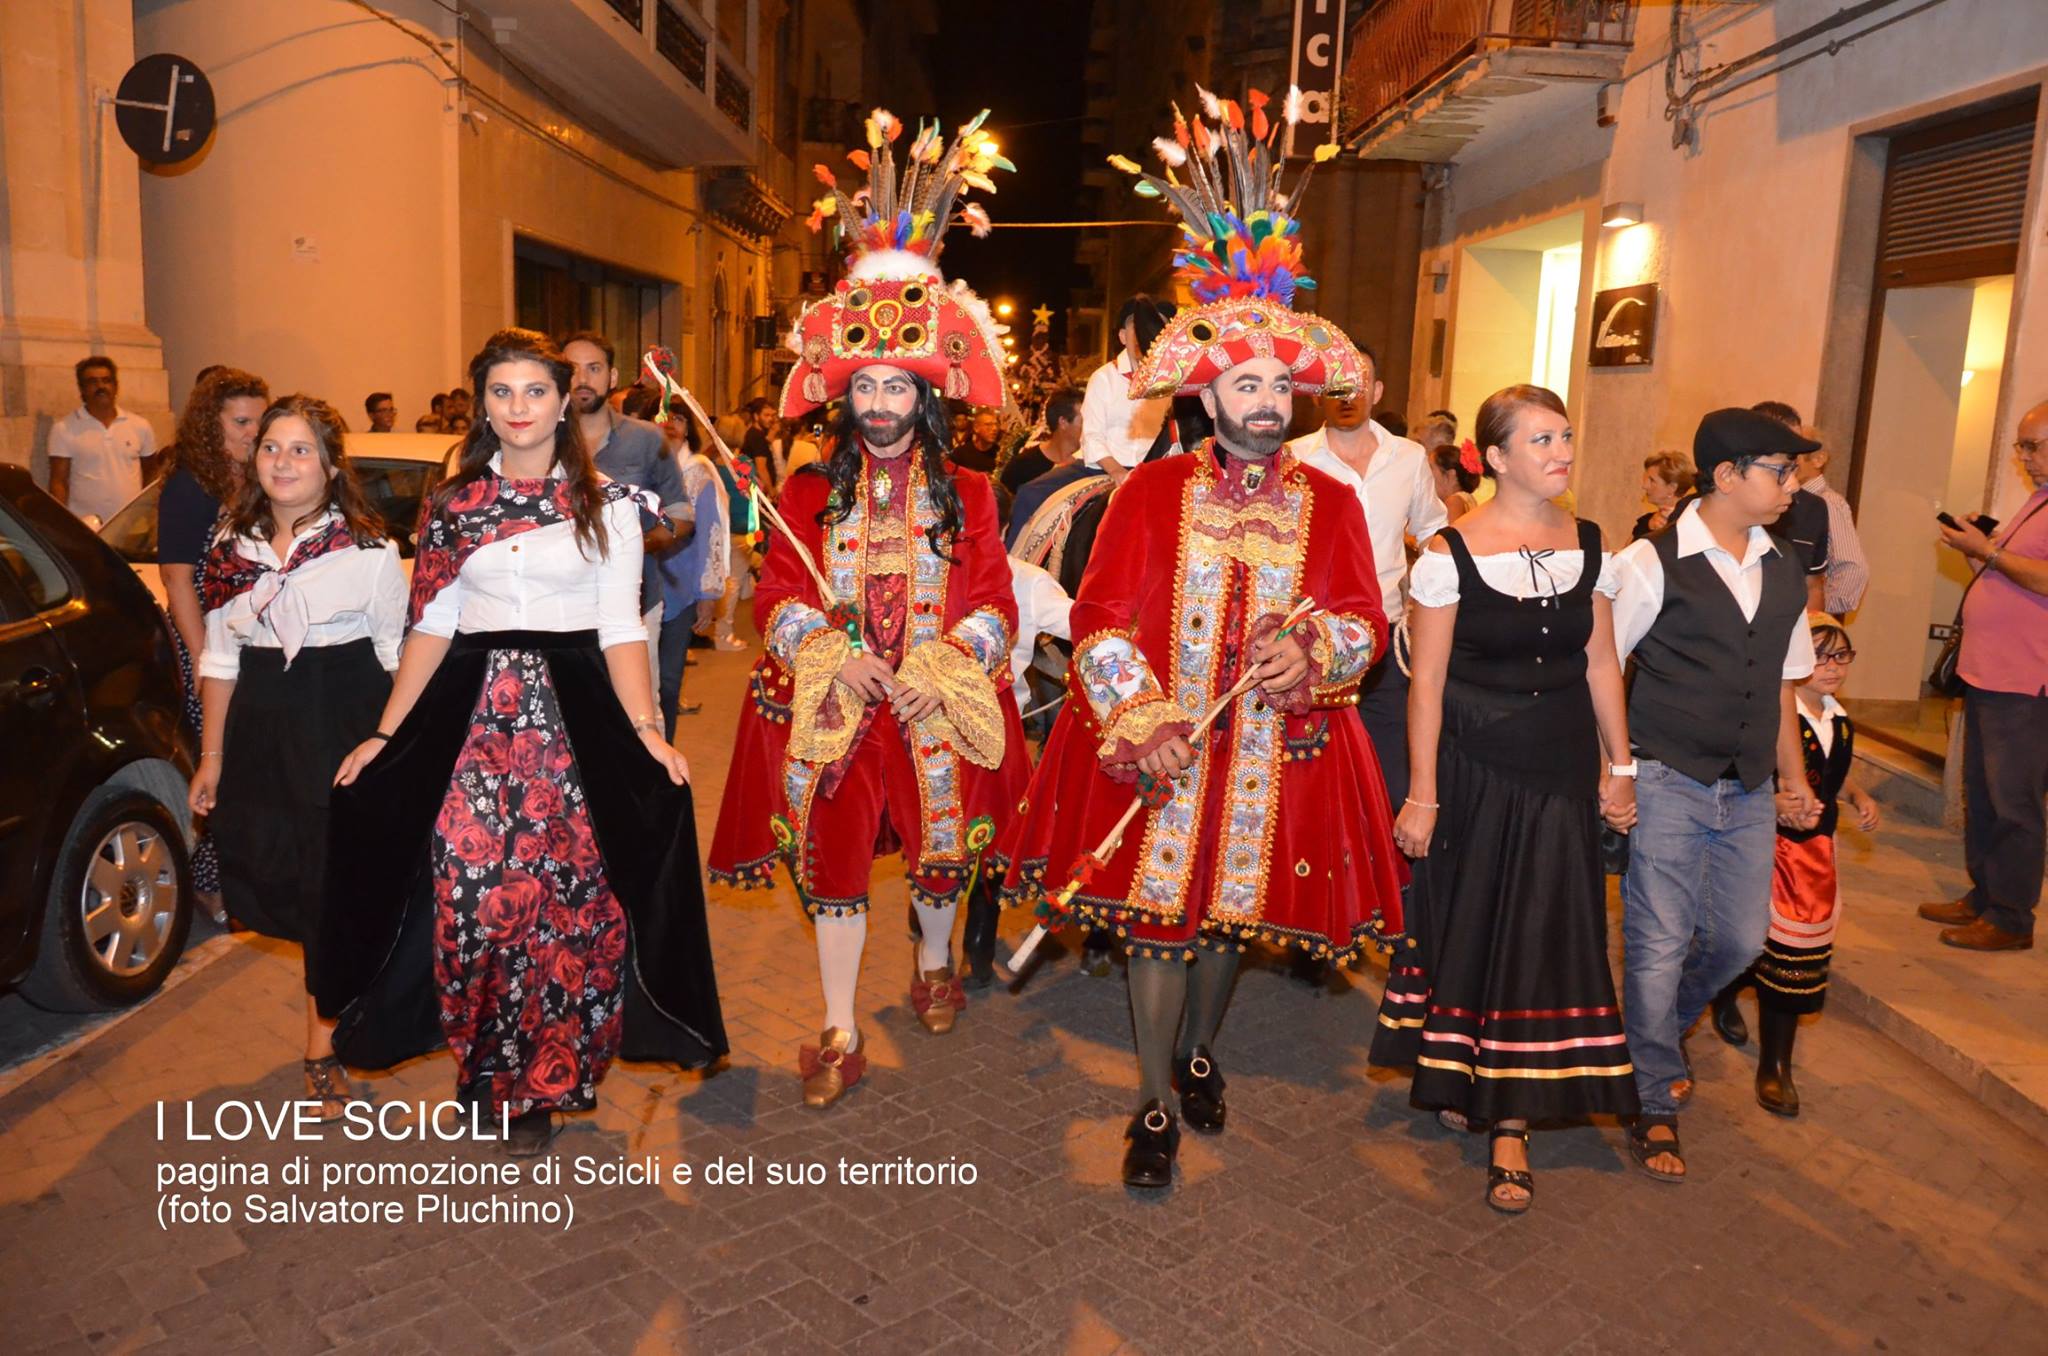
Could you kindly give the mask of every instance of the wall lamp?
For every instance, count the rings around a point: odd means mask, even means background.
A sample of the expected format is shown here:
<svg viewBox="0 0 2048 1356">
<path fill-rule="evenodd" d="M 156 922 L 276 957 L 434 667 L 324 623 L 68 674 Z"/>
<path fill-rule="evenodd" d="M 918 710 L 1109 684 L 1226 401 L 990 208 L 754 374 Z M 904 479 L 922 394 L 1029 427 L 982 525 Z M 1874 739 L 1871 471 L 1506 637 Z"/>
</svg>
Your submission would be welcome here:
<svg viewBox="0 0 2048 1356">
<path fill-rule="evenodd" d="M 1602 208 L 1601 221 L 1604 227 L 1615 228 L 1639 224 L 1644 218 L 1643 204 L 1639 202 L 1624 201 L 1607 204 Z"/>
</svg>

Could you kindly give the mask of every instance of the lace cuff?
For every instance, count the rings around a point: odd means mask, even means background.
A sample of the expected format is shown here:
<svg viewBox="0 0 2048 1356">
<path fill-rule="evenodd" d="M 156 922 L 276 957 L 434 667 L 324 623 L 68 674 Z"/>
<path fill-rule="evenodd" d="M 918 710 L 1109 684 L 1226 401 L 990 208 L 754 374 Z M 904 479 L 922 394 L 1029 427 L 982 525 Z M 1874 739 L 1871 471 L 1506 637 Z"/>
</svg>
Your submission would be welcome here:
<svg viewBox="0 0 2048 1356">
<path fill-rule="evenodd" d="M 1321 642 L 1318 632 L 1305 622 L 1291 636 L 1306 652 L 1308 668 L 1302 679 L 1289 689 L 1277 691 L 1269 687 L 1260 687 L 1260 696 L 1272 708 L 1286 715 L 1301 715 L 1311 708 L 1315 691 L 1322 685 L 1330 659 L 1327 645 Z M 1254 624 L 1249 639 L 1249 650 L 1253 652 L 1278 632 L 1283 619 L 1279 614 L 1267 614 Z"/>
<path fill-rule="evenodd" d="M 837 674 L 853 655 L 852 641 L 844 632 L 823 624 L 822 614 L 818 614 L 819 625 L 810 629 L 796 646 L 790 667 L 794 673 L 789 756 L 818 765 L 834 763 L 848 752 L 859 730 L 863 704 L 857 694 L 837 680 Z"/>
<path fill-rule="evenodd" d="M 910 649 L 898 670 L 898 681 L 941 700 L 940 710 L 914 723 L 913 729 L 926 739 L 950 744 L 955 752 L 977 766 L 990 769 L 1000 766 L 1007 734 L 998 689 L 973 655 L 948 639 L 927 641 Z"/>
<path fill-rule="evenodd" d="M 1119 706 L 1103 724 L 1098 756 L 1105 770 L 1115 779 L 1128 782 L 1135 779 L 1137 762 L 1173 738 L 1187 738 L 1193 730 L 1196 720 L 1175 702 L 1161 693 L 1149 693 L 1138 696 Z"/>
</svg>

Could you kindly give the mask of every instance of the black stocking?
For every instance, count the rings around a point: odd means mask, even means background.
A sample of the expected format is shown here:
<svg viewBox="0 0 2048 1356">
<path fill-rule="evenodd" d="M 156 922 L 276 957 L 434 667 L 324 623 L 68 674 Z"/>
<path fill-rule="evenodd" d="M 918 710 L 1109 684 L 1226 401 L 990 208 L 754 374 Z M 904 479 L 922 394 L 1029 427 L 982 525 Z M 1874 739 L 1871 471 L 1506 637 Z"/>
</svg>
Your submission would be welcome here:
<svg viewBox="0 0 2048 1356">
<path fill-rule="evenodd" d="M 1132 954 L 1128 962 L 1128 979 L 1135 1037 L 1141 1077 L 1139 1107 L 1153 1099 L 1170 1108 L 1173 1104 L 1171 1067 L 1176 1034 L 1188 993 L 1188 964 L 1177 958 L 1159 958 Z"/>
<path fill-rule="evenodd" d="M 1189 1057 L 1196 1046 L 1213 1047 L 1238 969 L 1241 955 L 1234 947 L 1226 950 L 1197 947 L 1187 983 L 1186 1019 L 1176 1051 L 1180 1058 Z"/>
</svg>

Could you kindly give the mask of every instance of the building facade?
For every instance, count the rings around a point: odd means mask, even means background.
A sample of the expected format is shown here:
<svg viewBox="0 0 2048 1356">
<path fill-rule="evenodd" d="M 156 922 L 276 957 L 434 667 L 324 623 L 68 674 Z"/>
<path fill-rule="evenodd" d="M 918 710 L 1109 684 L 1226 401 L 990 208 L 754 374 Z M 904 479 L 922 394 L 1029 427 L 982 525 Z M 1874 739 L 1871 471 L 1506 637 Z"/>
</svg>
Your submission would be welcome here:
<svg viewBox="0 0 2048 1356">
<path fill-rule="evenodd" d="M 2048 73 L 2048 25 L 2036 0 L 1939 0 L 1931 5 L 1782 0 L 1770 5 L 1619 0 L 1479 0 L 1453 5 L 1381 0 L 1353 28 L 1346 82 L 1347 143 L 1365 157 L 1423 161 L 1429 190 L 1416 292 L 1410 410 L 1451 407 L 1468 427 L 1483 396 L 1511 382 L 1536 380 L 1563 393 L 1579 430 L 1578 507 L 1620 541 L 1637 513 L 1642 457 L 1665 448 L 1687 450 L 1698 418 L 1713 407 L 1780 399 L 1817 424 L 1834 454 L 1828 481 L 1851 497 L 1872 562 L 1872 583 L 1857 618 L 1858 697 L 1913 703 L 1965 578 L 1955 554 L 1938 549 L 1934 512 L 2007 514 L 2024 492 L 2009 447 L 2019 414 L 2048 395 L 2048 258 L 2044 258 L 2042 81 Z"/>
</svg>

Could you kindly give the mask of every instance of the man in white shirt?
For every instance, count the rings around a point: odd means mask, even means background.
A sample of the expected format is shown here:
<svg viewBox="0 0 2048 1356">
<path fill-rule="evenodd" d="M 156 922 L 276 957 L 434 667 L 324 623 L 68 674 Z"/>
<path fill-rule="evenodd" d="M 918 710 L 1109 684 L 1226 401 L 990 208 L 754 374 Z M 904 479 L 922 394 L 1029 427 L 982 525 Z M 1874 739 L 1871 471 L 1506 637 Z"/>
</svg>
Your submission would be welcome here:
<svg viewBox="0 0 2048 1356">
<path fill-rule="evenodd" d="M 1405 614 L 1407 582 L 1406 537 L 1420 545 L 1446 526 L 1447 518 L 1423 447 L 1412 440 L 1392 434 L 1368 415 L 1384 394 L 1374 353 L 1367 346 L 1357 345 L 1366 365 L 1368 386 L 1347 397 L 1322 397 L 1323 427 L 1287 445 L 1302 463 L 1329 474 L 1352 489 L 1365 513 L 1384 610 L 1391 627 Z M 1409 783 L 1406 710 L 1409 680 L 1397 662 L 1375 665 L 1361 685 L 1358 712 L 1376 751 L 1391 803 L 1398 807 L 1407 797 Z"/>
<path fill-rule="evenodd" d="M 1803 565 L 1766 530 L 1792 500 L 1793 457 L 1818 447 L 1785 425 L 1753 410 L 1725 409 L 1708 413 L 1694 438 L 1699 497 L 1681 506 L 1674 527 L 1631 544 L 1614 559 L 1613 627 L 1619 656 L 1635 663 L 1627 713 L 1634 758 L 1612 771 L 1638 778 L 1638 818 L 1622 883 L 1625 940 L 1624 1025 L 1643 1113 L 1631 1131 L 1631 1152 L 1643 1170 L 1665 1182 L 1684 1180 L 1676 1112 L 1691 1096 L 1693 1080 L 1682 1037 L 1718 993 L 1749 966 L 1763 950 L 1769 919 L 1776 821 L 1802 829 L 1818 822 L 1820 807 L 1807 786 L 1792 687 L 1815 668 Z M 1773 802 L 1773 771 L 1786 789 Z"/>
<path fill-rule="evenodd" d="M 1799 431 L 1805 437 L 1823 445 L 1816 451 L 1795 458 L 1800 488 L 1822 500 L 1827 505 L 1829 554 L 1822 581 L 1823 607 L 1828 614 L 1840 618 L 1855 610 L 1861 603 L 1869 581 L 1869 564 L 1855 525 L 1853 512 L 1843 495 L 1829 486 L 1823 475 L 1831 457 L 1817 429 L 1802 425 Z"/>
<path fill-rule="evenodd" d="M 92 517 L 104 522 L 142 490 L 144 462 L 155 455 L 154 431 L 145 420 L 118 407 L 118 369 L 111 358 L 96 354 L 79 361 L 74 368 L 82 405 L 52 427 L 47 448 L 50 465 L 49 493 L 81 518 Z"/>
<path fill-rule="evenodd" d="M 1172 398 L 1134 399 L 1129 390 L 1130 374 L 1175 311 L 1170 303 L 1159 303 L 1142 293 L 1125 302 L 1119 316 L 1120 349 L 1113 361 L 1099 366 L 1089 379 L 1083 400 L 1081 458 L 1087 467 L 1105 470 L 1117 484 L 1146 457 L 1172 408 Z"/>
</svg>

